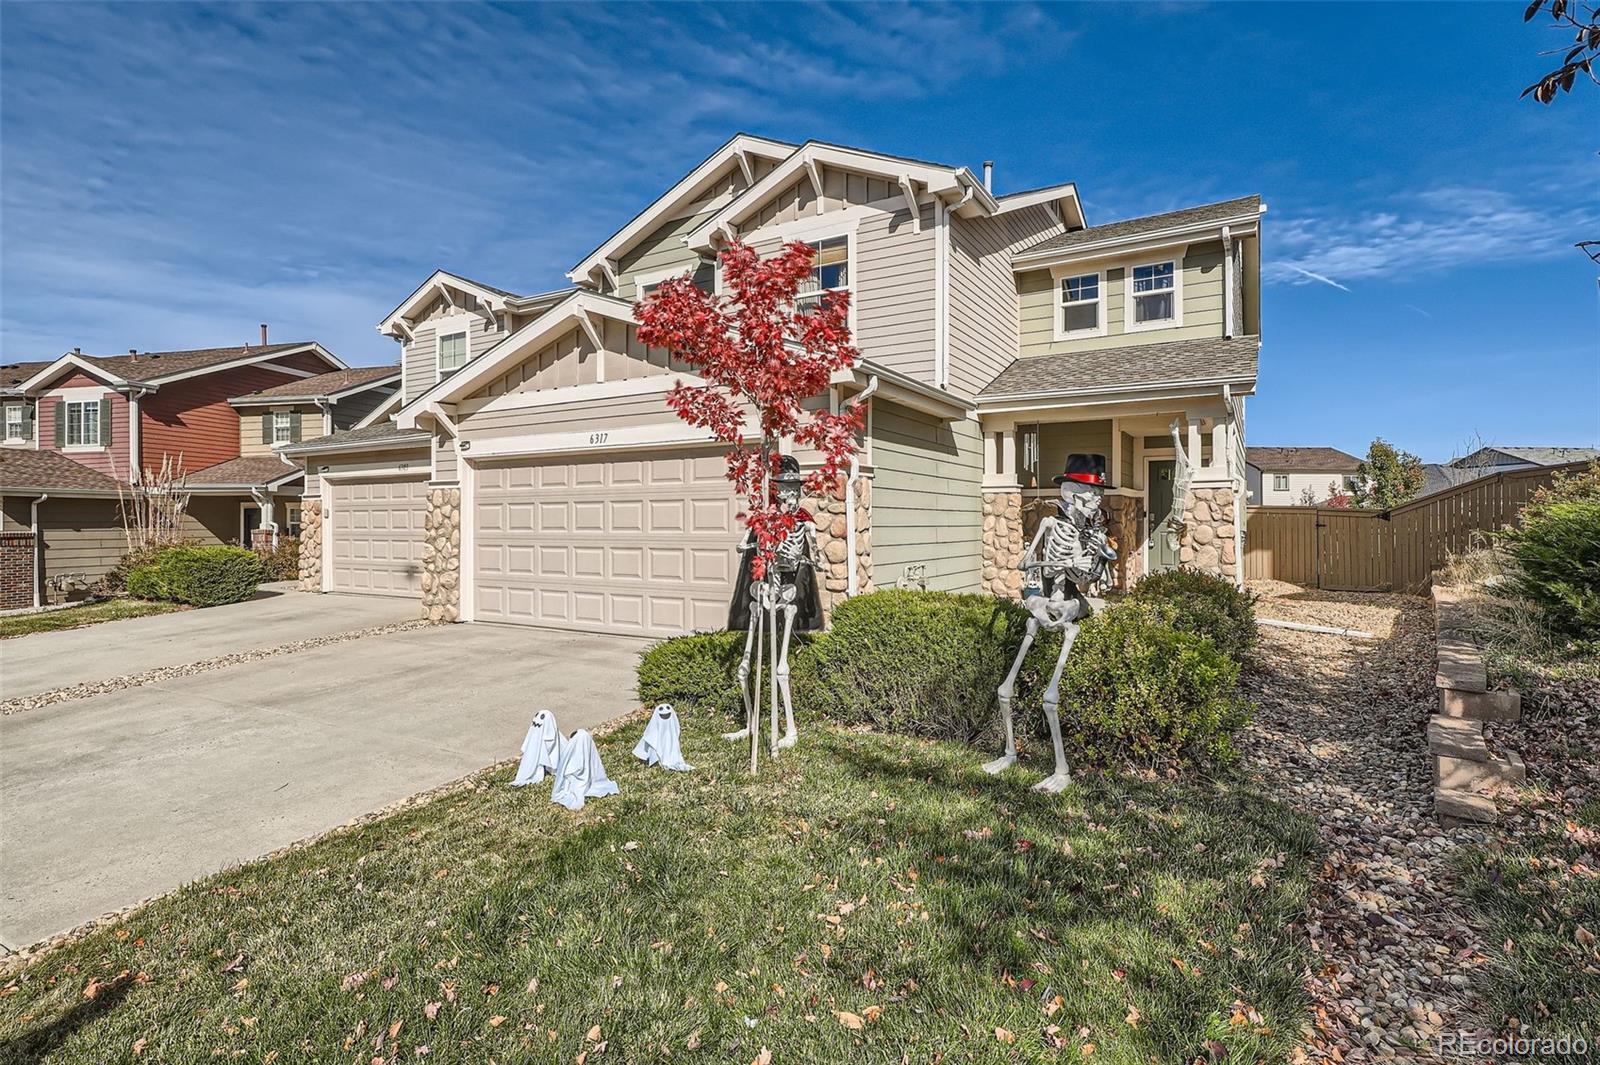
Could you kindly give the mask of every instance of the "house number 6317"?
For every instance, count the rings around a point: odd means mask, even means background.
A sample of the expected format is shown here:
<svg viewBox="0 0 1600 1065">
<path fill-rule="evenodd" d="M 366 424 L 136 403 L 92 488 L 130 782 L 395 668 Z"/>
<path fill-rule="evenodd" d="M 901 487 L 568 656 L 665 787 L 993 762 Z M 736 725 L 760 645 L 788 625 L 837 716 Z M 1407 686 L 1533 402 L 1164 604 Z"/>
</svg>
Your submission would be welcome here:
<svg viewBox="0 0 1600 1065">
<path fill-rule="evenodd" d="M 605 443 L 609 434 L 606 432 L 592 432 L 589 437 L 589 444 L 596 445 Z"/>
</svg>

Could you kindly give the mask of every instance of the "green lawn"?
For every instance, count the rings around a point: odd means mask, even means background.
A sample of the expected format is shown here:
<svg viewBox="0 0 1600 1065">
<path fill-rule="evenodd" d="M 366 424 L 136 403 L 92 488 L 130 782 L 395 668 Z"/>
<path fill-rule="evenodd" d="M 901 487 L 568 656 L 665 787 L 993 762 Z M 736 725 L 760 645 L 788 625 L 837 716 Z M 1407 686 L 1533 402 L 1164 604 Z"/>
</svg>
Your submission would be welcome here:
<svg viewBox="0 0 1600 1065">
<path fill-rule="evenodd" d="M 79 606 L 41 612 L 0 617 L 0 639 L 82 627 L 112 621 L 167 613 L 188 608 L 180 604 L 120 598 Z"/>
<path fill-rule="evenodd" d="M 1299 929 L 1315 835 L 1307 822 L 1238 784 L 1084 775 L 1061 797 L 1029 793 L 1037 769 L 991 780 L 976 767 L 991 751 L 809 726 L 799 747 L 753 782 L 741 769 L 744 751 L 711 738 L 723 721 L 688 717 L 684 728 L 691 775 L 645 769 L 628 755 L 637 726 L 601 743 L 608 769 L 623 791 L 572 815 L 548 802 L 548 785 L 513 791 L 502 768 L 482 783 L 278 858 L 202 881 L 0 981 L 0 1061 L 284 1061 L 657 1061 L 752 1062 L 767 1048 L 774 1062 L 1083 1060 L 1132 1062 L 1282 1061 L 1305 1020 L 1300 977 L 1310 958 Z"/>
</svg>

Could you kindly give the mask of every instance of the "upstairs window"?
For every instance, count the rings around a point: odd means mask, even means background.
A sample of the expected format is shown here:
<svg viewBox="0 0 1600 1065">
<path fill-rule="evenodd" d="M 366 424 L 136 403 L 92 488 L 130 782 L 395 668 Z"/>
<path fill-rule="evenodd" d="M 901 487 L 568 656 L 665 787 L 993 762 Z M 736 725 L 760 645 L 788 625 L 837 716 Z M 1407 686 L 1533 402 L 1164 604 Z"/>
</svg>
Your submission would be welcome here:
<svg viewBox="0 0 1600 1065">
<path fill-rule="evenodd" d="M 1128 328 L 1135 329 L 1177 323 L 1177 303 L 1175 262 L 1167 262 L 1133 267 L 1132 272 L 1132 313 Z"/>
<path fill-rule="evenodd" d="M 272 444 L 282 444 L 292 442 L 292 412 L 284 410 L 272 412 Z"/>
<path fill-rule="evenodd" d="M 64 403 L 65 425 L 64 443 L 68 447 L 102 447 L 101 430 L 101 405 L 99 400 L 93 401 L 73 401 Z"/>
<path fill-rule="evenodd" d="M 438 370 L 442 374 L 458 370 L 466 364 L 468 355 L 468 337 L 465 331 L 440 335 L 438 343 Z"/>
<path fill-rule="evenodd" d="M 1102 330 L 1101 276 L 1097 273 L 1078 276 L 1060 278 L 1060 305 L 1059 332 L 1063 336 L 1099 334 Z"/>
<path fill-rule="evenodd" d="M 807 311 L 818 305 L 830 292 L 849 291 L 850 285 L 849 240 L 846 235 L 809 243 L 816 253 L 810 277 L 802 280 L 796 298 L 797 310 Z"/>
<path fill-rule="evenodd" d="M 14 442 L 28 440 L 25 418 L 25 410 L 22 404 L 15 404 L 4 407 L 4 440 Z"/>
<path fill-rule="evenodd" d="M 1289 490 L 1289 476 L 1285 474 L 1273 474 L 1273 490 L 1282 492 Z"/>
</svg>

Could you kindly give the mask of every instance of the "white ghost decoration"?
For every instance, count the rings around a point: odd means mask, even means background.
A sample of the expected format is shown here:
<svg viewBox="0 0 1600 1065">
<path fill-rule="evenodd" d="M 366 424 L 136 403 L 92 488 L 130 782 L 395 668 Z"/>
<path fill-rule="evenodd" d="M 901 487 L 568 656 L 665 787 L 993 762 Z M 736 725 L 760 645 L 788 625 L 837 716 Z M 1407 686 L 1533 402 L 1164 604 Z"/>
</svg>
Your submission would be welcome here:
<svg viewBox="0 0 1600 1065">
<path fill-rule="evenodd" d="M 694 767 L 683 760 L 680 745 L 680 722 L 672 705 L 663 703 L 654 708 L 641 738 L 633 750 L 634 756 L 649 765 L 654 765 L 658 762 L 667 769 L 678 771 L 691 771 Z"/>
<path fill-rule="evenodd" d="M 587 798 L 597 798 L 616 794 L 619 790 L 617 784 L 608 778 L 593 739 L 588 730 L 578 729 L 566 742 L 555 777 L 551 799 L 572 811 L 582 809 Z"/>
<path fill-rule="evenodd" d="M 521 747 L 522 758 L 511 786 L 518 787 L 543 781 L 547 770 L 553 774 L 559 765 L 564 744 L 554 715 L 549 710 L 541 710 L 535 716 Z"/>
</svg>

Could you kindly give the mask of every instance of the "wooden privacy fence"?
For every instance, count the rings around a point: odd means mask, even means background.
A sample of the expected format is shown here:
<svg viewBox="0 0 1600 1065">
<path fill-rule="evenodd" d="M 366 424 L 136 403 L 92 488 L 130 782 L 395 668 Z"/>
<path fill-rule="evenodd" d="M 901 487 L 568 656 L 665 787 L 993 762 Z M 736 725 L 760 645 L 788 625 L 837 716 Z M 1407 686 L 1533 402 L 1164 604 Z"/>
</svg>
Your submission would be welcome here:
<svg viewBox="0 0 1600 1065">
<path fill-rule="evenodd" d="M 1388 511 L 1306 507 L 1262 507 L 1251 510 L 1246 529 L 1245 570 L 1246 579 L 1274 579 L 1331 590 L 1423 592 L 1431 575 L 1451 553 L 1466 549 L 1475 533 L 1480 535 L 1513 523 L 1536 489 L 1552 482 L 1557 473 L 1581 471 L 1588 463 L 1575 463 L 1562 466 L 1524 469 L 1483 477 Z"/>
</svg>

